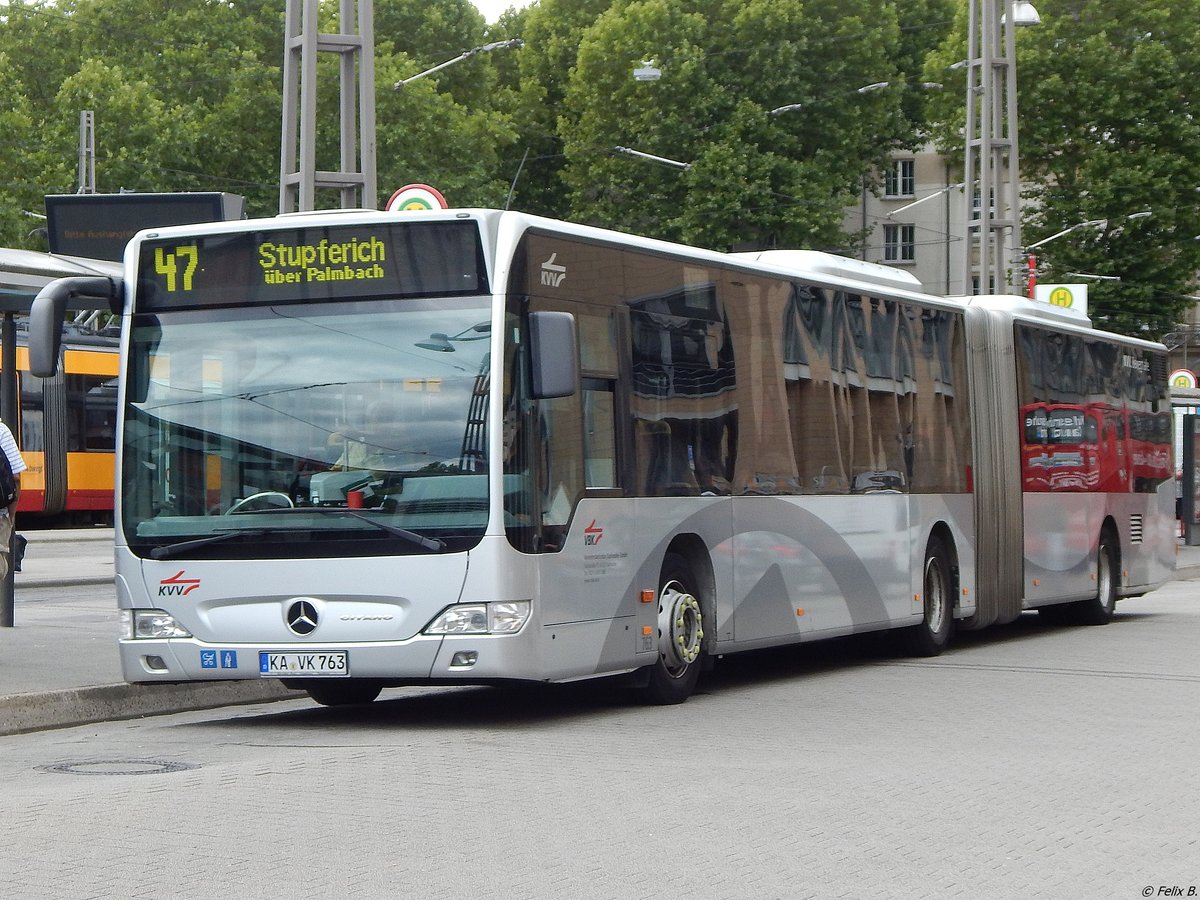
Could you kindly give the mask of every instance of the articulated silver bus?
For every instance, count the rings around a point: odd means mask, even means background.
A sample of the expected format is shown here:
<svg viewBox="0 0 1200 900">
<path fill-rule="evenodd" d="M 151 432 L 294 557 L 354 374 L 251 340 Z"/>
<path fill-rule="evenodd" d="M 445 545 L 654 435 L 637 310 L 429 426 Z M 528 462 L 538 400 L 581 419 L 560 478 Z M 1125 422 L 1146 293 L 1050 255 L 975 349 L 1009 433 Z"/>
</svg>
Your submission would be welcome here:
<svg viewBox="0 0 1200 900">
<path fill-rule="evenodd" d="M 719 654 L 893 628 L 911 653 L 934 655 L 955 631 L 1011 621 L 1033 607 L 1054 621 L 1107 622 L 1118 599 L 1148 592 L 1169 578 L 1175 562 L 1172 471 L 1166 355 L 1161 345 L 1094 331 L 1086 319 L 1016 297 L 948 299 L 923 294 L 913 278 L 884 267 L 811 253 L 722 254 L 510 212 L 440 209 L 429 213 L 333 212 L 143 231 L 128 244 L 123 279 L 71 279 L 48 286 L 34 305 L 31 356 L 37 372 L 54 369 L 60 311 L 80 295 L 105 296 L 123 313 L 115 579 L 126 628 L 119 645 L 125 678 L 134 682 L 277 678 L 326 704 L 369 702 L 387 685 L 565 681 L 615 675 L 654 703 L 682 702 L 702 671 Z"/>
</svg>

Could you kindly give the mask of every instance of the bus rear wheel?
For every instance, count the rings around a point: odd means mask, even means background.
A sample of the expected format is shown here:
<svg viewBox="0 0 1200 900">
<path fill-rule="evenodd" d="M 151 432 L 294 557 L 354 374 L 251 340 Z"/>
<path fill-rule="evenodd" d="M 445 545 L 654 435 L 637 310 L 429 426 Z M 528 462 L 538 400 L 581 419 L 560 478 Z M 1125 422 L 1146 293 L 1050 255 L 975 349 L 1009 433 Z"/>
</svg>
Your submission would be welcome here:
<svg viewBox="0 0 1200 900">
<path fill-rule="evenodd" d="M 667 555 L 664 561 L 658 598 L 658 660 L 650 669 L 648 682 L 642 691 L 643 699 L 651 704 L 666 705 L 682 703 L 692 694 L 698 681 L 704 658 L 704 618 L 701 604 L 694 592 L 692 572 L 683 557 L 673 553 Z"/>
<path fill-rule="evenodd" d="M 1100 625 L 1107 624 L 1113 616 L 1117 600 L 1117 580 L 1119 569 L 1119 557 L 1116 538 L 1111 530 L 1105 529 L 1101 534 L 1098 547 L 1097 562 L 1097 591 L 1095 597 L 1079 602 L 1076 608 L 1078 623 L 1088 625 Z"/>
<path fill-rule="evenodd" d="M 339 681 L 315 682 L 304 685 L 304 689 L 315 702 L 325 706 L 339 706 L 365 704 L 374 701 L 382 691 L 382 685 L 369 681 L 337 680 Z"/>
<path fill-rule="evenodd" d="M 923 619 L 921 623 L 905 630 L 904 635 L 906 649 L 911 655 L 927 657 L 938 656 L 949 644 L 953 629 L 954 577 L 949 554 L 942 540 L 935 536 L 930 539 L 926 552 L 922 579 L 923 601 Z"/>
</svg>

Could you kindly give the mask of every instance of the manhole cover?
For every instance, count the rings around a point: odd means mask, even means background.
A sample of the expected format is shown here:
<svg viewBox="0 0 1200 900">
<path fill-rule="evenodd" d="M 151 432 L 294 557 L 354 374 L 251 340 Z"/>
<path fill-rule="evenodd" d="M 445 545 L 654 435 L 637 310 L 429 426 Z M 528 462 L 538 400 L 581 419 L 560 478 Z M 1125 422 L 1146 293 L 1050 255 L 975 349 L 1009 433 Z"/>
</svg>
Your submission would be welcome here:
<svg viewBox="0 0 1200 900">
<path fill-rule="evenodd" d="M 94 760 L 60 763 L 38 767 L 39 770 L 47 772 L 83 775 L 135 775 L 162 774 L 199 768 L 197 764 L 159 760 L 119 759 L 115 760 Z"/>
</svg>

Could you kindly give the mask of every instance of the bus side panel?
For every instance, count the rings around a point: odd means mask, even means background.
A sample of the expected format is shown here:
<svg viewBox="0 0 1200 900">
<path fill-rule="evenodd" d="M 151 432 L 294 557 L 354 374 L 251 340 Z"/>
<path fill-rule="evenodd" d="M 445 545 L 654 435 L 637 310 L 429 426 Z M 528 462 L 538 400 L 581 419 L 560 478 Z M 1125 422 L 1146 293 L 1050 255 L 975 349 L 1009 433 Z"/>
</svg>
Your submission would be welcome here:
<svg viewBox="0 0 1200 900">
<path fill-rule="evenodd" d="M 1144 508 L 1135 509 L 1117 523 L 1121 533 L 1123 588 L 1127 593 L 1138 594 L 1155 589 L 1174 578 L 1177 556 L 1174 479 L 1161 482 L 1155 493 L 1130 495 L 1134 501 L 1144 501 Z"/>
<path fill-rule="evenodd" d="M 1097 549 L 1102 527 L 1110 520 L 1117 529 L 1121 567 L 1119 590 L 1121 594 L 1139 594 L 1159 587 L 1173 576 L 1175 562 L 1173 485 L 1167 482 L 1154 493 L 1025 493 L 1026 537 L 1025 541 L 1026 607 L 1092 597 L 1096 594 Z"/>
<path fill-rule="evenodd" d="M 1090 492 L 1065 493 L 1025 492 L 1024 497 L 1024 581 L 1024 594 L 1027 608 L 1054 601 L 1082 599 L 1095 594 L 1096 551 L 1098 535 L 1106 509 L 1107 495 Z"/>
<path fill-rule="evenodd" d="M 873 629 L 908 620 L 912 604 L 909 589 L 908 497 L 898 492 L 865 495 L 817 497 L 735 497 L 735 599 L 734 635 L 737 643 L 798 639 L 801 633 L 832 635 Z"/>
<path fill-rule="evenodd" d="M 719 620 L 728 613 L 721 600 L 731 595 L 730 557 L 720 549 L 729 545 L 731 522 L 729 498 L 685 498 L 661 497 L 635 499 L 584 499 L 575 512 L 563 551 L 535 556 L 539 574 L 535 621 L 540 627 L 542 672 L 547 679 L 560 680 L 623 671 L 653 663 L 658 653 L 658 603 L 642 601 L 642 591 L 658 597 L 662 561 L 677 535 L 694 535 L 709 551 Z M 708 578 L 705 571 L 696 578 Z"/>
</svg>

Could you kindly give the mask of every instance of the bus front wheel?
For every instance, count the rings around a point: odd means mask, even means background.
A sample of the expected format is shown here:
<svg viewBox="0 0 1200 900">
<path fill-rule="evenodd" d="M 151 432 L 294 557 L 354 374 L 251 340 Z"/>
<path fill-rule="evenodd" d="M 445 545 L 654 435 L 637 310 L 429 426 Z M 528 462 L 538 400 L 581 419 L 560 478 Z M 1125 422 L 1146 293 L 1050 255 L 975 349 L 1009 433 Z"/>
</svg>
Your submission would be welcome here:
<svg viewBox="0 0 1200 900">
<path fill-rule="evenodd" d="M 369 681 L 337 680 L 315 681 L 303 686 L 313 701 L 325 706 L 336 706 L 353 705 L 370 703 L 376 699 L 382 690 L 382 685 Z"/>
<path fill-rule="evenodd" d="M 643 689 L 643 697 L 647 702 L 659 705 L 677 704 L 686 700 L 695 689 L 703 663 L 704 618 L 701 604 L 694 592 L 694 578 L 685 560 L 677 554 L 668 554 L 664 561 L 658 598 L 658 660 L 650 669 L 648 682 Z"/>
</svg>

